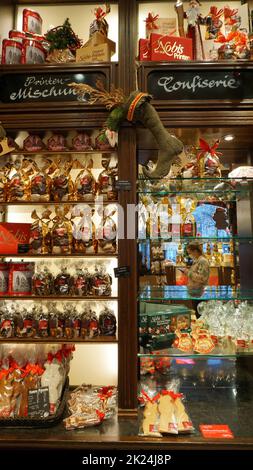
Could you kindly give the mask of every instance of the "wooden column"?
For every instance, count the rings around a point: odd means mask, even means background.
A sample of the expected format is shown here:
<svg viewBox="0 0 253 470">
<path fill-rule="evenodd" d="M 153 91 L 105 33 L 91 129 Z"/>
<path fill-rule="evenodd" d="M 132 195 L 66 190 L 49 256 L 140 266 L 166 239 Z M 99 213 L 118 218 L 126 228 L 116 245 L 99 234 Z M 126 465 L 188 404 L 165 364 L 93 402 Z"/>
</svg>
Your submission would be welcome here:
<svg viewBox="0 0 253 470">
<path fill-rule="evenodd" d="M 126 239 L 127 223 L 127 205 L 136 203 L 136 132 L 134 127 L 127 125 L 120 130 L 118 156 L 119 154 L 119 180 L 128 180 L 131 184 L 131 191 L 121 191 L 119 199 L 125 215 L 125 240 L 119 240 L 119 266 L 130 266 L 130 276 L 119 280 L 119 370 L 118 374 L 119 388 L 119 415 L 125 415 L 135 413 L 137 405 L 137 256 L 136 239 Z M 137 9 L 135 0 L 119 0 L 119 87 L 122 88 L 126 96 L 137 88 L 136 81 L 136 74 L 135 59 L 136 49 Z"/>
</svg>

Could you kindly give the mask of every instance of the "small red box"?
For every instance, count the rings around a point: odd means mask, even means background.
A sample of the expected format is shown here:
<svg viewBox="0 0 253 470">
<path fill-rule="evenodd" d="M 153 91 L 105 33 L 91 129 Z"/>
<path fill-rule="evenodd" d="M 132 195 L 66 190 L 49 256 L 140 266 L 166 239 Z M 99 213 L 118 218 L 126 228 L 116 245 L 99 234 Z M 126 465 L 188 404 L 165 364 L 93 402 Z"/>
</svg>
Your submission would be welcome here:
<svg viewBox="0 0 253 470">
<path fill-rule="evenodd" d="M 12 254 L 25 253 L 29 251 L 29 244 L 31 224 L 29 223 L 0 223 L 0 255 L 7 254 Z"/>
<path fill-rule="evenodd" d="M 193 56 L 192 47 L 192 39 L 172 36 L 163 36 L 158 34 L 152 33 L 150 37 L 151 57 L 151 61 L 167 61 L 188 60 L 192 60 Z"/>
<path fill-rule="evenodd" d="M 151 60 L 150 55 L 151 50 L 150 49 L 150 40 L 148 39 L 139 39 L 139 60 L 142 61 L 149 61 Z"/>
</svg>

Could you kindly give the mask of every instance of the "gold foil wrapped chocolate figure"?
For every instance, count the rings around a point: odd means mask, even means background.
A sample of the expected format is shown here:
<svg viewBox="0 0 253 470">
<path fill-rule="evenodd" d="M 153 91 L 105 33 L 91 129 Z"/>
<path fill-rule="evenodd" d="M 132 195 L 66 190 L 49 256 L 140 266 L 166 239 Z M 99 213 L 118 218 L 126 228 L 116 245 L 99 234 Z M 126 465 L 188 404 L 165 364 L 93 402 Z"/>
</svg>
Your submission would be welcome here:
<svg viewBox="0 0 253 470">
<path fill-rule="evenodd" d="M 103 196 L 103 199 L 108 201 L 113 200 L 117 200 L 118 194 L 118 192 L 115 187 L 117 172 L 118 174 L 117 163 L 115 166 L 111 166 L 111 158 L 102 158 L 102 159 L 101 163 L 104 169 L 99 175 L 98 178 L 98 193 Z"/>
<path fill-rule="evenodd" d="M 69 211 L 69 206 L 65 206 L 64 208 L 56 207 L 55 210 L 56 215 L 53 220 L 53 226 L 51 232 L 51 238 L 52 254 L 71 254 L 72 242 L 73 237 L 72 230 L 72 225 L 70 219 L 66 217 L 66 216 Z"/>
<path fill-rule="evenodd" d="M 93 201 L 95 197 L 96 191 L 96 182 L 94 177 L 92 174 L 91 170 L 93 166 L 93 161 L 91 158 L 84 169 L 78 174 L 76 178 L 74 188 L 75 186 L 75 199 L 79 201 Z"/>
<path fill-rule="evenodd" d="M 51 211 L 47 209 L 42 213 L 40 217 L 35 210 L 32 212 L 31 217 L 33 220 L 31 227 L 30 237 L 29 241 L 30 247 L 30 254 L 47 254 L 51 252 L 51 240 L 50 229 L 49 225 L 51 220 L 50 219 Z"/>
<path fill-rule="evenodd" d="M 29 177 L 26 172 L 27 166 L 27 160 L 24 160 L 22 156 L 21 158 L 18 158 L 14 161 L 8 174 L 7 199 L 8 202 L 17 201 L 26 201 L 30 200 L 30 181 Z"/>
<path fill-rule="evenodd" d="M 56 202 L 67 201 L 73 199 L 73 190 L 74 186 L 71 178 L 70 171 L 72 167 L 72 162 L 66 162 L 64 165 L 61 160 L 62 159 L 58 159 L 56 163 L 56 171 L 52 174 L 51 195 L 51 200 Z"/>
</svg>

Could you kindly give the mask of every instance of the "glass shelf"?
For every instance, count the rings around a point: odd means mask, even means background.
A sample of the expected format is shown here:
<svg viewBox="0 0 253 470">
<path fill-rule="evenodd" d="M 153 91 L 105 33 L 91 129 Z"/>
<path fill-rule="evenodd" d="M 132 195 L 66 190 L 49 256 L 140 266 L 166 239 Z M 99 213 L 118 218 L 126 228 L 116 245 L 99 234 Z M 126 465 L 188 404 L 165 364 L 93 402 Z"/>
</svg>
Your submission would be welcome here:
<svg viewBox="0 0 253 470">
<path fill-rule="evenodd" d="M 229 243 L 231 240 L 236 242 L 245 241 L 249 243 L 253 243 L 253 236 L 243 236 L 237 235 L 225 237 L 214 236 L 208 237 L 182 237 L 179 235 L 174 235 L 169 238 L 155 237 L 157 238 L 148 238 L 142 239 L 140 238 L 136 240 L 140 244 L 160 243 L 181 242 L 188 242 L 192 240 L 196 240 L 205 242 L 216 241 L 225 242 Z"/>
<path fill-rule="evenodd" d="M 0 344 L 7 343 L 47 343 L 74 343 L 118 343 L 118 339 L 114 336 L 100 336 L 93 338 L 63 338 L 65 337 L 59 338 L 55 338 L 48 336 L 50 337 L 45 337 L 41 338 L 33 337 L 26 338 L 12 337 L 8 338 L 2 337 L 0 339 Z"/>
<path fill-rule="evenodd" d="M 169 357 L 176 358 L 190 358 L 194 359 L 199 358 L 204 358 L 206 359 L 211 357 L 226 358 L 232 358 L 249 356 L 253 356 L 253 351 L 240 352 L 234 353 L 230 353 L 212 352 L 207 354 L 189 353 L 185 353 L 183 352 L 170 350 L 169 352 L 163 353 L 155 354 L 157 353 L 139 353 L 138 356 L 140 358 L 147 358 L 149 357 L 155 359 L 153 360 L 158 359 L 163 357 L 165 358 Z"/>
<path fill-rule="evenodd" d="M 252 187 L 253 178 L 233 178 L 224 177 L 220 178 L 186 178 L 154 179 L 146 179 L 142 178 L 138 180 L 138 193 L 159 197 L 184 195 L 185 196 L 189 195 L 190 196 L 194 195 L 199 200 L 200 200 L 207 196 L 217 199 L 221 198 L 224 201 L 230 201 L 234 200 L 239 196 L 247 195 Z"/>
<path fill-rule="evenodd" d="M 33 206 L 35 205 L 44 207 L 50 205 L 57 206 L 68 205 L 72 206 L 85 205 L 94 205 L 102 206 L 100 205 L 106 206 L 112 204 L 117 204 L 120 202 L 117 200 L 106 200 L 102 199 L 102 194 L 101 196 L 101 200 L 97 199 L 95 199 L 88 201 L 80 201 L 71 201 L 73 200 L 66 201 L 62 201 L 58 202 L 54 201 L 33 201 L 29 200 L 25 201 L 0 202 L 0 207 L 17 206 Z"/>
<path fill-rule="evenodd" d="M 20 253 L 14 254 L 1 254 L 0 252 L 0 259 L 7 258 L 21 258 L 19 259 L 28 258 L 36 258 L 40 259 L 47 258 L 60 258 L 64 259 L 69 258 L 82 258 L 80 259 L 87 258 L 99 259 L 101 258 L 105 259 L 118 258 L 118 253 L 108 254 L 98 253 L 81 253 L 63 254 L 65 253 L 59 254 L 54 254 L 50 253 L 44 254 Z"/>
<path fill-rule="evenodd" d="M 22 295 L 0 295 L 0 300 L 31 300 L 40 301 L 40 302 L 44 300 L 51 301 L 87 301 L 94 300 L 99 301 L 99 300 L 103 301 L 107 301 L 118 300 L 118 296 L 98 296 L 92 295 L 84 297 L 80 296 L 69 296 L 65 295 L 59 296 L 54 295 L 48 296 L 23 295 Z"/>
<path fill-rule="evenodd" d="M 253 177 L 231 177 L 227 176 L 215 177 L 194 177 L 190 178 L 186 177 L 183 178 L 179 177 L 166 177 L 161 179 L 161 177 L 151 178 L 153 179 L 140 176 L 139 177 L 137 181 L 140 182 L 146 182 L 150 183 L 153 181 L 160 181 L 162 185 L 163 184 L 173 182 L 178 182 L 191 181 L 196 182 L 200 181 L 205 182 L 211 181 L 217 183 L 217 184 L 224 181 L 225 182 L 253 182 Z"/>
<path fill-rule="evenodd" d="M 36 151 L 26 151 L 21 149 L 17 150 L 13 150 L 10 155 L 17 156 L 15 155 L 34 156 L 46 156 L 73 155 L 80 155 L 101 154 L 113 154 L 117 153 L 117 149 L 111 149 L 107 150 L 103 150 L 95 149 L 83 151 L 78 151 L 73 149 L 69 149 L 60 151 L 40 150 Z"/>
<path fill-rule="evenodd" d="M 194 292 L 189 293 L 187 286 L 166 286 L 162 287 L 152 286 L 146 286 L 141 289 L 139 295 L 139 301 L 155 301 L 186 300 L 222 300 L 226 301 L 233 300 L 253 300 L 253 289 L 244 289 L 236 288 L 229 286 L 225 285 L 223 286 L 207 286 L 204 290 L 203 295 L 199 292 L 193 293 Z"/>
</svg>

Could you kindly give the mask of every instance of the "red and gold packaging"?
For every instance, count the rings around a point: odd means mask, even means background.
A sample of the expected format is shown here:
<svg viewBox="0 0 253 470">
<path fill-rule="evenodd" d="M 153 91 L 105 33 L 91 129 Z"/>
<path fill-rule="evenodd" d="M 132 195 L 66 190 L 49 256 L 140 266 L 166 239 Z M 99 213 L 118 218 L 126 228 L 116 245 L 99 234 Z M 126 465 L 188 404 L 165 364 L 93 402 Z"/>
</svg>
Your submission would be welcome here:
<svg viewBox="0 0 253 470">
<path fill-rule="evenodd" d="M 31 152 L 37 152 L 41 151 L 45 149 L 45 145 L 42 140 L 38 135 L 30 135 L 24 140 L 23 145 L 23 147 L 24 151 Z"/>
<path fill-rule="evenodd" d="M 26 38 L 26 36 L 25 32 L 14 30 L 10 30 L 9 33 L 9 38 L 12 39 L 13 39 L 22 43 L 24 38 L 25 40 Z"/>
<path fill-rule="evenodd" d="M 9 273 L 9 263 L 4 262 L 0 262 L 0 295 L 7 295 L 8 291 Z"/>
<path fill-rule="evenodd" d="M 15 223 L 10 223 L 2 222 L 0 225 L 0 254 L 12 254 L 25 253 L 29 251 L 29 242 L 30 236 L 31 224 Z"/>
<path fill-rule="evenodd" d="M 39 216 L 35 210 L 32 212 L 31 217 L 34 221 L 31 226 L 30 239 L 29 237 L 30 251 L 31 254 L 45 254 L 50 253 L 51 249 L 51 240 L 50 229 L 49 227 L 51 211 L 47 209 Z"/>
<path fill-rule="evenodd" d="M 46 58 L 46 51 L 43 46 L 41 42 L 35 40 L 29 39 L 24 39 L 23 41 L 22 54 L 21 63 L 24 64 L 40 64 L 45 62 Z"/>
<path fill-rule="evenodd" d="M 150 41 L 149 39 L 139 39 L 139 60 L 142 61 L 149 61 L 151 60 Z"/>
<path fill-rule="evenodd" d="M 23 26 L 22 28 L 24 32 L 28 32 L 37 34 L 41 35 L 42 33 L 42 19 L 39 13 L 30 9 L 24 9 L 23 12 Z"/>
<path fill-rule="evenodd" d="M 171 36 L 163 36 L 158 34 L 152 33 L 150 37 L 151 57 L 151 61 L 169 61 L 188 60 L 192 60 L 193 56 L 192 47 L 192 39 L 188 38 Z"/>
<path fill-rule="evenodd" d="M 69 211 L 69 207 L 66 205 L 62 211 L 58 206 L 55 210 L 57 216 L 53 220 L 54 224 L 51 231 L 51 245 L 53 254 L 71 254 L 73 236 L 72 233 L 72 225 L 70 221 L 66 216 L 67 212 Z"/>
<path fill-rule="evenodd" d="M 28 201 L 30 198 L 30 180 L 25 170 L 28 164 L 26 160 L 21 159 L 17 159 L 12 166 L 9 171 L 8 176 L 7 199 L 8 202 L 17 201 Z"/>
<path fill-rule="evenodd" d="M 26 262 L 16 263 L 10 262 L 9 279 L 9 295 L 13 295 L 22 296 L 32 295 L 32 279 L 34 272 L 35 263 L 30 262 Z"/>
<path fill-rule="evenodd" d="M 8 65 L 17 64 L 21 64 L 22 58 L 22 44 L 19 40 L 9 39 L 4 39 L 2 42 L 2 56 L 1 63 L 4 64 L 10 64 Z"/>
</svg>

